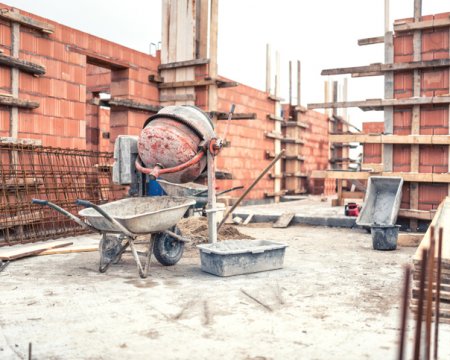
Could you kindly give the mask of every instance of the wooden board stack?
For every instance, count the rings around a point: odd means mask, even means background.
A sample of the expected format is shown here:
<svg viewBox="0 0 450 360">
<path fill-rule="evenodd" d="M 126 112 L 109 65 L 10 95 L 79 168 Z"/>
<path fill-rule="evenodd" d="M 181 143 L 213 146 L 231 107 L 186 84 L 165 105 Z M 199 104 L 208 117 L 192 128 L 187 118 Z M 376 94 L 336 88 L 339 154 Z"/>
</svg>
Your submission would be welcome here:
<svg viewBox="0 0 450 360">
<path fill-rule="evenodd" d="M 450 214 L 450 197 L 447 197 L 440 205 L 429 228 L 419 246 L 413 258 L 414 269 L 413 274 L 413 285 L 411 303 L 411 308 L 414 313 L 417 313 L 420 275 L 422 268 L 422 251 L 424 248 L 428 249 L 430 244 L 431 230 L 432 225 L 436 229 L 435 234 L 436 243 L 435 244 L 433 284 L 433 300 L 435 301 L 436 293 L 438 246 L 438 234 L 439 228 L 443 228 L 442 253 L 441 267 L 440 302 L 440 322 L 450 324 L 450 225 L 448 221 Z M 426 297 L 423 305 L 426 306 Z M 428 286 L 427 281 L 425 290 Z M 433 306 L 433 314 L 434 312 L 434 304 Z"/>
</svg>

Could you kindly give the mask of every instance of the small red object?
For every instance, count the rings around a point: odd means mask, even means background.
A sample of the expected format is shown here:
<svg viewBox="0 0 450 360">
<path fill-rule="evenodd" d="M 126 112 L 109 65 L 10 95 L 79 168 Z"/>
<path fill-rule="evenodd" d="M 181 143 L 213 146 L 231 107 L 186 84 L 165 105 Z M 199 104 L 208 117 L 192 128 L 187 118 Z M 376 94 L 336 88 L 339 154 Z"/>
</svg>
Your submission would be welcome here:
<svg viewBox="0 0 450 360">
<path fill-rule="evenodd" d="M 350 216 L 357 217 L 361 208 L 361 207 L 356 204 L 356 203 L 349 203 L 345 205 L 345 214 L 346 216 Z"/>
</svg>

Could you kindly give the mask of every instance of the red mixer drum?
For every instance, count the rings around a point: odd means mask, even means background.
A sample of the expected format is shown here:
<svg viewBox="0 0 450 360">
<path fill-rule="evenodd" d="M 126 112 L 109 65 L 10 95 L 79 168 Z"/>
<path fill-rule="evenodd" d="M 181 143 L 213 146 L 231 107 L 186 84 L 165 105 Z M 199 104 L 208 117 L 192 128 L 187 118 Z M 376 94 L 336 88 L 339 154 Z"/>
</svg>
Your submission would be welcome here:
<svg viewBox="0 0 450 360">
<path fill-rule="evenodd" d="M 145 167 L 151 169 L 159 165 L 162 169 L 173 168 L 185 163 L 194 158 L 199 152 L 201 144 L 210 140 L 215 137 L 213 125 L 209 117 L 202 111 L 196 107 L 192 106 L 167 106 L 159 111 L 156 115 L 151 116 L 145 123 L 138 140 L 138 151 L 140 159 Z M 198 162 L 180 171 L 162 174 L 158 177 L 173 183 L 183 183 L 190 182 L 198 178 L 205 169 L 207 160 L 205 155 Z"/>
</svg>

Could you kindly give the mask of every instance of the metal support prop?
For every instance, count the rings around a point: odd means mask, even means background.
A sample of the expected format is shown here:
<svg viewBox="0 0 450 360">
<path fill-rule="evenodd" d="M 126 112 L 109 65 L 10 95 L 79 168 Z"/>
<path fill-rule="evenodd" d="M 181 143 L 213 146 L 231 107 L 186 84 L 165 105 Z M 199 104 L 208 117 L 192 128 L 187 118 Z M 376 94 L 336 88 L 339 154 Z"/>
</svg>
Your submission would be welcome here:
<svg viewBox="0 0 450 360">
<path fill-rule="evenodd" d="M 207 164 L 208 186 L 208 202 L 207 209 L 211 211 L 207 211 L 208 227 L 208 234 L 210 243 L 217 243 L 217 230 L 216 197 L 216 189 L 215 166 L 215 158 L 213 154 L 209 151 L 207 151 Z"/>
</svg>

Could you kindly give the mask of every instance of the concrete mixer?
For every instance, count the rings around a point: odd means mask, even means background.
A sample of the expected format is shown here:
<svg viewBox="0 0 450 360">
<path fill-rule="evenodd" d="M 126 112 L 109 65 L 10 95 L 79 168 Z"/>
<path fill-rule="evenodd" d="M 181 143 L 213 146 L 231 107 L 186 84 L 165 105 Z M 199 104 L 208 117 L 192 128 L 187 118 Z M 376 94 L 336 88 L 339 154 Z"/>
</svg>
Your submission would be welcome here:
<svg viewBox="0 0 450 360">
<path fill-rule="evenodd" d="M 193 106 L 167 106 L 151 117 L 146 121 L 139 137 L 133 136 L 119 136 L 116 141 L 114 153 L 115 161 L 113 172 L 113 181 L 118 184 L 130 185 L 130 196 L 149 196 L 149 184 L 156 179 L 162 179 L 169 182 L 180 184 L 195 181 L 206 169 L 208 180 L 208 202 L 205 210 L 208 218 L 209 240 L 212 243 L 217 241 L 217 229 L 216 214 L 218 210 L 216 206 L 215 175 L 215 157 L 222 148 L 223 142 L 216 135 L 212 121 L 202 110 Z M 232 106 L 229 117 L 230 120 L 234 110 L 234 106 Z"/>
</svg>

